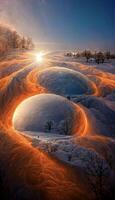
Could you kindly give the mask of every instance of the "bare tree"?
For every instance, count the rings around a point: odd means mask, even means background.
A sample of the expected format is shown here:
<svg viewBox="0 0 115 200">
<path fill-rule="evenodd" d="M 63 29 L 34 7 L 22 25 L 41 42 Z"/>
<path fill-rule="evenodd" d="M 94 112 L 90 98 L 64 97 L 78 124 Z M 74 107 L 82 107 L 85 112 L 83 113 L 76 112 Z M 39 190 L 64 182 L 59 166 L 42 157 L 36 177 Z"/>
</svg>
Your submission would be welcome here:
<svg viewBox="0 0 115 200">
<path fill-rule="evenodd" d="M 26 43 L 27 45 L 26 40 L 24 36 L 21 41 L 22 45 L 22 49 L 26 49 Z"/>
<path fill-rule="evenodd" d="M 110 51 L 108 51 L 105 53 L 105 57 L 108 61 L 111 57 Z"/>
<path fill-rule="evenodd" d="M 32 40 L 32 38 L 28 37 L 27 40 L 26 44 L 27 42 L 27 49 L 31 49 L 30 50 L 34 48 L 34 44 Z"/>
<path fill-rule="evenodd" d="M 5 38 L 1 37 L 0 38 L 0 54 L 1 56 L 5 54 L 6 51 L 7 53 L 8 49 L 8 44 Z"/>
<path fill-rule="evenodd" d="M 102 63 L 104 63 L 105 58 L 103 53 L 101 51 L 97 53 L 96 56 L 96 60 L 97 64 Z"/>
<path fill-rule="evenodd" d="M 110 174 L 110 170 L 108 165 L 106 164 L 105 160 L 100 158 L 97 154 L 91 153 L 89 153 L 87 157 L 83 159 L 85 162 L 85 169 L 87 176 L 88 183 L 90 188 L 94 195 L 94 199 L 99 200 L 104 200 L 105 198 L 105 193 L 106 195 L 108 184 L 107 186 L 108 180 L 108 178 Z"/>
<path fill-rule="evenodd" d="M 85 50 L 84 55 L 86 58 L 87 62 L 89 62 L 89 60 L 91 57 L 91 52 L 87 50 Z"/>
<path fill-rule="evenodd" d="M 32 49 L 34 46 L 33 42 L 31 38 L 27 38 L 26 40 L 26 38 L 21 36 L 15 31 L 6 26 L 0 25 L 0 55 L 3 55 L 8 52 L 9 49 L 17 49 L 15 48 L 22 49 Z"/>
<path fill-rule="evenodd" d="M 45 128 L 46 132 L 51 132 L 51 131 L 53 127 L 53 121 L 47 121 L 45 125 Z"/>
<path fill-rule="evenodd" d="M 63 119 L 60 123 L 58 128 L 60 133 L 66 135 L 71 135 L 72 131 L 72 125 L 70 120 L 68 119 L 64 120 Z"/>
<path fill-rule="evenodd" d="M 20 37 L 16 31 L 13 31 L 12 34 L 12 48 L 18 48 L 18 42 Z"/>
</svg>

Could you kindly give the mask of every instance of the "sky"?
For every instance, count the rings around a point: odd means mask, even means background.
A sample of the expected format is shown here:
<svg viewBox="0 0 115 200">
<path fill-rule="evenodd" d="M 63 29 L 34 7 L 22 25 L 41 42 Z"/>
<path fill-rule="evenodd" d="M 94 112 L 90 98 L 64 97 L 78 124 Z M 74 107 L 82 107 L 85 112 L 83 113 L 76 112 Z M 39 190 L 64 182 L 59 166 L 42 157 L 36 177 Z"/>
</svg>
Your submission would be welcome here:
<svg viewBox="0 0 115 200">
<path fill-rule="evenodd" d="M 16 30 L 25 35 L 30 36 L 38 43 L 41 48 L 53 49 L 58 50 L 63 49 L 77 49 L 81 50 L 85 48 L 85 49 L 89 49 L 98 50 L 98 49 L 105 50 L 110 50 L 115 51 L 115 1 L 113 0 L 0 0 L 0 23 L 5 23 L 16 28 Z"/>
</svg>

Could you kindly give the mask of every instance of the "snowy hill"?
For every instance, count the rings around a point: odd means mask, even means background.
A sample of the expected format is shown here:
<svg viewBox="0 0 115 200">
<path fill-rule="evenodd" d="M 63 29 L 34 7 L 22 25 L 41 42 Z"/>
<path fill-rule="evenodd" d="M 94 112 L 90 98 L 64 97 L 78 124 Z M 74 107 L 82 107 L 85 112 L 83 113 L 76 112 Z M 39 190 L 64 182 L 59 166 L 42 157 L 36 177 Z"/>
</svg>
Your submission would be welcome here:
<svg viewBox="0 0 115 200">
<path fill-rule="evenodd" d="M 62 67 L 52 67 L 50 68 L 46 68 L 46 69 L 41 71 L 38 76 L 38 82 L 50 92 L 61 95 L 78 95 L 86 93 L 90 94 L 92 91 L 90 80 L 84 75 L 79 72 L 78 72 L 74 70 L 69 69 Z"/>
</svg>

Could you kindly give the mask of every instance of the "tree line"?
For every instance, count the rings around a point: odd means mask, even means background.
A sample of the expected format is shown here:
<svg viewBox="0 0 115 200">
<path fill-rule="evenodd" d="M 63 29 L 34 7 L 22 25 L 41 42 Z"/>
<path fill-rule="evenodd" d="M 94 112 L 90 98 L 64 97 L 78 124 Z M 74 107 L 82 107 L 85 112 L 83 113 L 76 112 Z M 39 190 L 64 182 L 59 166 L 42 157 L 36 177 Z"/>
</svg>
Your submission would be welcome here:
<svg viewBox="0 0 115 200">
<path fill-rule="evenodd" d="M 86 62 L 93 62 L 93 61 L 97 63 L 97 64 L 102 63 L 106 62 L 104 61 L 106 60 L 115 59 L 115 54 L 111 54 L 111 52 L 109 51 L 103 52 L 99 51 L 97 52 L 95 51 L 94 53 L 89 50 L 84 50 L 86 51 L 78 52 L 68 52 L 64 55 L 66 56 L 75 58 L 79 58 L 84 57 L 86 58 Z"/>
<path fill-rule="evenodd" d="M 21 36 L 21 35 L 16 32 L 18 31 L 13 30 L 8 27 L 1 25 L 0 26 L 0 56 L 5 54 L 6 53 L 11 49 L 28 49 L 26 50 L 32 49 L 34 48 L 34 44 L 32 40 L 32 38 L 28 37 Z"/>
</svg>

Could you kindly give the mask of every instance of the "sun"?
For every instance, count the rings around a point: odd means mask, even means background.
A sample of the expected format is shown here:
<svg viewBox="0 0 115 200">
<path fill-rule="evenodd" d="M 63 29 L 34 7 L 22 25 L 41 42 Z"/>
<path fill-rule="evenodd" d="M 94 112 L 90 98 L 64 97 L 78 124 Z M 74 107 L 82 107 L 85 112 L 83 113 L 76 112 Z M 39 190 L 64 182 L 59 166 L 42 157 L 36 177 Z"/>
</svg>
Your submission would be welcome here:
<svg viewBox="0 0 115 200">
<path fill-rule="evenodd" d="M 36 60 L 38 63 L 42 63 L 43 61 L 44 54 L 41 52 L 40 52 L 36 54 Z"/>
<path fill-rule="evenodd" d="M 36 63 L 40 64 L 46 61 L 47 56 L 49 53 L 49 51 L 31 51 L 33 52 L 28 52 L 27 54 L 29 61 L 30 59 L 33 63 L 38 64 Z"/>
</svg>

